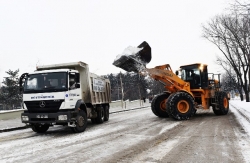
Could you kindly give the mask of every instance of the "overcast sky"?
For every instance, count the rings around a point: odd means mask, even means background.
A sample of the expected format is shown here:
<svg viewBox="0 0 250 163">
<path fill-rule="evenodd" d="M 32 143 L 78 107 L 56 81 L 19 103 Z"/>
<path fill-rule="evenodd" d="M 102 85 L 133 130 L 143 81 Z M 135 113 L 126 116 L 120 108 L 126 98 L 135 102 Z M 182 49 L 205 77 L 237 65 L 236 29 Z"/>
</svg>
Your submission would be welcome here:
<svg viewBox="0 0 250 163">
<path fill-rule="evenodd" d="M 66 0 L 0 0 L 0 82 L 6 74 L 4 71 L 20 69 L 20 74 L 25 72 L 34 71 L 36 64 L 40 65 L 69 62 L 82 61 L 89 64 L 90 71 L 99 75 L 104 75 L 124 71 L 112 65 L 113 62 L 117 55 L 121 54 L 126 47 L 131 46 L 137 46 L 143 41 L 147 41 L 152 49 L 152 60 L 147 66 L 148 68 L 164 64 L 170 64 L 174 71 L 182 65 L 200 62 L 209 65 L 208 70 L 215 73 L 220 70 L 214 63 L 219 52 L 213 44 L 202 38 L 202 24 L 205 24 L 216 15 L 224 12 L 224 9 L 228 7 L 232 0 L 87 0 Z"/>
</svg>

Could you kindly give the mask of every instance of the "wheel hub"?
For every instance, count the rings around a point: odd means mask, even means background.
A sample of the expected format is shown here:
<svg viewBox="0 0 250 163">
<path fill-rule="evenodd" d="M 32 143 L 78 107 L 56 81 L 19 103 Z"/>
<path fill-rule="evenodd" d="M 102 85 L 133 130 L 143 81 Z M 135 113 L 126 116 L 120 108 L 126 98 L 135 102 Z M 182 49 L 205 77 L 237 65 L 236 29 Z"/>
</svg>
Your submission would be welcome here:
<svg viewBox="0 0 250 163">
<path fill-rule="evenodd" d="M 166 110 L 166 101 L 168 100 L 163 100 L 160 104 L 160 109 L 165 112 Z"/>
<path fill-rule="evenodd" d="M 178 102 L 177 107 L 178 111 L 181 113 L 187 113 L 189 110 L 189 105 L 187 101 L 183 100 L 182 100 Z"/>
<path fill-rule="evenodd" d="M 84 118 L 82 116 L 78 116 L 77 121 L 77 122 L 80 127 L 83 126 L 84 126 Z"/>
<path fill-rule="evenodd" d="M 229 108 L 228 107 L 228 101 L 226 97 L 223 99 L 223 104 L 225 109 Z"/>
</svg>

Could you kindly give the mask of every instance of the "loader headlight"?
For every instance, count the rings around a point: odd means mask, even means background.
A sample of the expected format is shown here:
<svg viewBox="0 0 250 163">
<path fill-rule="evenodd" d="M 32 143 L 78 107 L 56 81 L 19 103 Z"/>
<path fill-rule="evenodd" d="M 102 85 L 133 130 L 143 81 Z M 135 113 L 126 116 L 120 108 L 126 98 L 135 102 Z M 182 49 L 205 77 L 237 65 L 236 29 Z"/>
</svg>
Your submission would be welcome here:
<svg viewBox="0 0 250 163">
<path fill-rule="evenodd" d="M 21 119 L 22 117 L 22 121 L 29 121 L 29 117 L 27 116 L 22 116 Z"/>
<path fill-rule="evenodd" d="M 202 63 L 199 68 L 202 72 L 204 68 L 204 65 Z"/>
<path fill-rule="evenodd" d="M 67 115 L 59 115 L 58 118 L 58 120 L 64 121 L 67 120 Z"/>
</svg>

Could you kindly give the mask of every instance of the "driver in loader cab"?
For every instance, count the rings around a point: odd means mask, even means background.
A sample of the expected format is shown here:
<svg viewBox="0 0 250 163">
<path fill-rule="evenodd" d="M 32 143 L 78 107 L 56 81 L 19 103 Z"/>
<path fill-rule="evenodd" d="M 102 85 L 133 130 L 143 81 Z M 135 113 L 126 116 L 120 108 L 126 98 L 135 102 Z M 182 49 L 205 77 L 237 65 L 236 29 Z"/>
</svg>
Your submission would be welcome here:
<svg viewBox="0 0 250 163">
<path fill-rule="evenodd" d="M 194 70 L 191 70 L 191 76 L 194 82 L 195 86 L 200 85 L 200 76 L 198 74 L 194 73 Z"/>
</svg>

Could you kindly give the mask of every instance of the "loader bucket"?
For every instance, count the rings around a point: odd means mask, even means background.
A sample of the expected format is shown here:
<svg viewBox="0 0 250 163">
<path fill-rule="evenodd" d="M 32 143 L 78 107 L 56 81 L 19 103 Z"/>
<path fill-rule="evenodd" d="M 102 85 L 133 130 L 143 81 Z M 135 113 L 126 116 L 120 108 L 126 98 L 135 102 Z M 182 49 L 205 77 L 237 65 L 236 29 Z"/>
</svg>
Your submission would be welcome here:
<svg viewBox="0 0 250 163">
<path fill-rule="evenodd" d="M 148 43 L 144 41 L 135 49 L 136 53 L 134 53 L 130 51 L 126 53 L 124 53 L 116 59 L 113 63 L 113 65 L 122 69 L 129 72 L 133 71 L 134 72 L 139 72 L 146 68 L 146 64 L 148 64 L 151 60 L 151 48 Z"/>
</svg>

